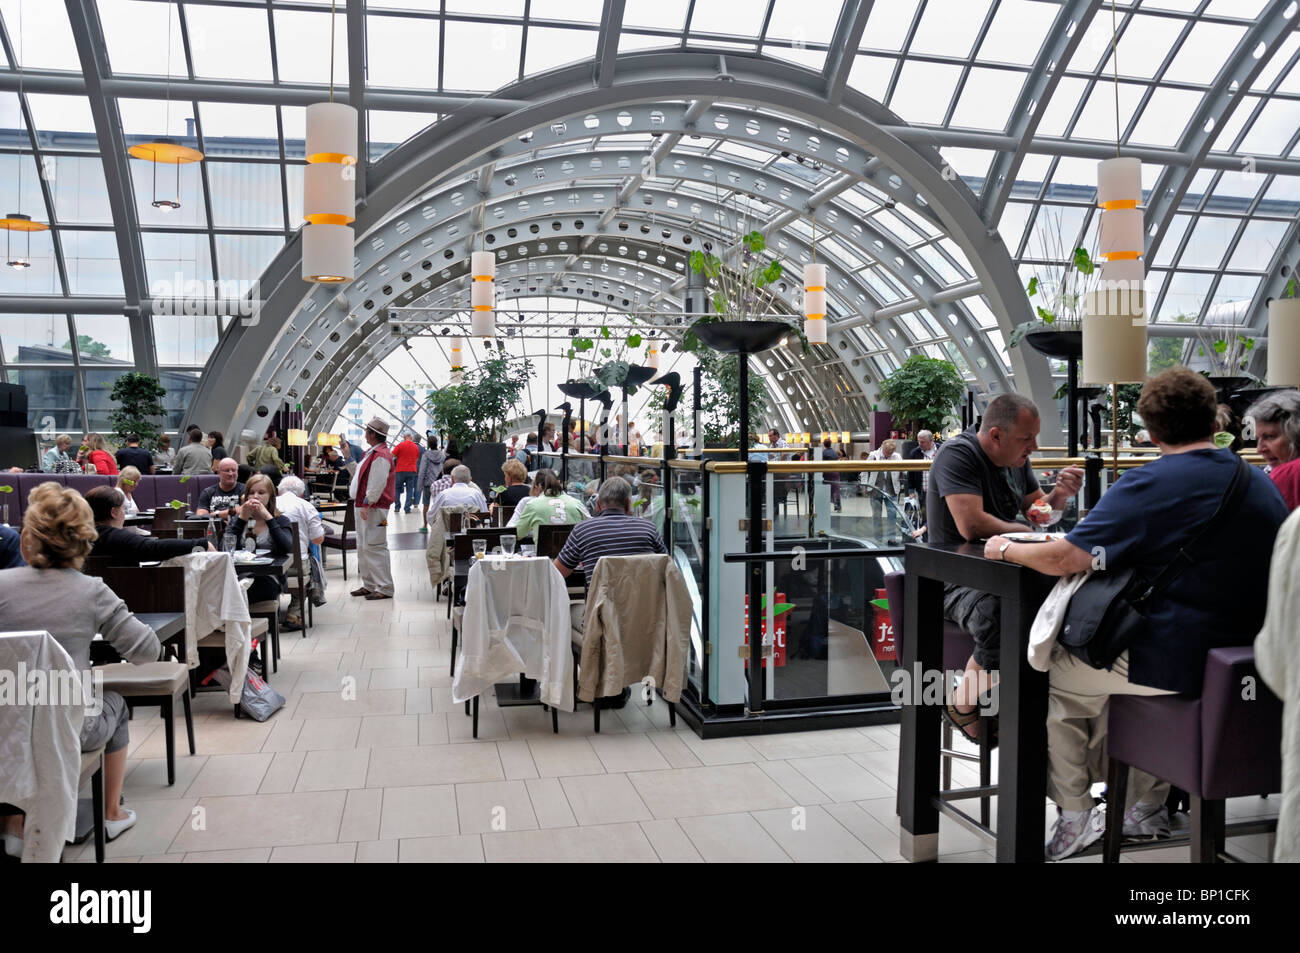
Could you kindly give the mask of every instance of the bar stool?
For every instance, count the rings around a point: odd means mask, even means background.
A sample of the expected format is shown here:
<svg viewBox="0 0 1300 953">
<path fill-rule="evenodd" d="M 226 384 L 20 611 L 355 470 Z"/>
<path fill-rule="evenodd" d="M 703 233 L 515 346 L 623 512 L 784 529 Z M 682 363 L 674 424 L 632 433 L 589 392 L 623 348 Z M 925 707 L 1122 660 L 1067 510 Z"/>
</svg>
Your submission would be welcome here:
<svg viewBox="0 0 1300 953">
<path fill-rule="evenodd" d="M 1108 708 L 1108 822 L 1104 845 L 1104 862 L 1117 863 L 1122 844 L 1122 824 L 1109 821 L 1122 816 L 1130 767 L 1136 767 L 1189 792 L 1191 802 L 1191 859 L 1195 864 L 1238 860 L 1224 851 L 1227 833 L 1237 834 L 1276 830 L 1276 821 L 1250 822 L 1226 825 L 1224 800 L 1228 798 L 1281 792 L 1282 704 L 1257 675 L 1253 646 L 1213 648 L 1207 658 L 1202 694 L 1198 699 L 1182 695 L 1149 697 L 1129 695 L 1112 695 Z M 1162 844 L 1187 843 L 1185 838 L 1172 838 Z"/>
</svg>

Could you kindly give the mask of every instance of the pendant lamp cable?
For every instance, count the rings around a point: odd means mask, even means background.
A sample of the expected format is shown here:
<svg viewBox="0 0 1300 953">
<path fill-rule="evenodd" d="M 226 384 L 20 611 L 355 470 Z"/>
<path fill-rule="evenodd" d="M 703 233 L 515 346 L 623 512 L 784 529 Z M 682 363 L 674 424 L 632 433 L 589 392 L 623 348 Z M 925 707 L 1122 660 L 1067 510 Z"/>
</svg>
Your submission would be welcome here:
<svg viewBox="0 0 1300 953">
<path fill-rule="evenodd" d="M 23 40 L 23 2 L 19 0 L 18 33 L 19 50 L 18 75 L 18 116 L 15 124 L 16 128 L 24 127 L 22 86 L 23 82 L 23 70 L 25 66 L 25 58 Z M 19 211 L 21 211 L 23 194 L 22 189 L 22 180 L 23 162 L 21 152 L 18 157 L 17 194 Z"/>
<path fill-rule="evenodd" d="M 330 55 L 330 96 L 329 100 L 332 104 L 334 100 L 334 70 L 335 48 L 335 27 L 336 5 L 335 0 L 331 0 L 331 32 Z"/>
<path fill-rule="evenodd" d="M 1113 67 L 1115 108 L 1116 136 L 1116 151 L 1117 159 L 1120 155 L 1120 145 L 1121 137 L 1118 68 L 1118 54 L 1117 45 L 1118 39 L 1116 6 L 1117 0 L 1112 0 L 1112 63 Z"/>
</svg>

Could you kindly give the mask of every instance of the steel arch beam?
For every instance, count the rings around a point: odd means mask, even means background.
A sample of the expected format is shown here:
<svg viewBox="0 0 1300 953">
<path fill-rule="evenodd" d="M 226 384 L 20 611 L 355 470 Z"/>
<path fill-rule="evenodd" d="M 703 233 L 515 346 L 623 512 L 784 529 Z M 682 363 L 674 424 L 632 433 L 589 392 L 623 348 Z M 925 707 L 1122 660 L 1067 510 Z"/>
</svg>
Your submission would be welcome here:
<svg viewBox="0 0 1300 953">
<path fill-rule="evenodd" d="M 1145 259 L 1149 262 L 1153 259 L 1194 178 L 1225 122 L 1239 105 L 1250 85 L 1300 22 L 1300 6 L 1288 0 L 1270 0 L 1269 7 L 1245 33 L 1231 57 L 1218 74 L 1211 89 L 1202 99 L 1176 148 L 1191 159 L 1186 167 L 1168 167 L 1162 172 L 1153 190 L 1146 217 L 1148 233 Z M 1289 3 L 1296 8 L 1288 18 L 1282 14 Z M 1265 52 L 1256 59 L 1253 51 L 1262 44 Z M 1206 126 L 1212 118 L 1213 126 L 1207 130 Z"/>
<path fill-rule="evenodd" d="M 491 119 L 456 117 L 423 133 L 373 166 L 367 206 L 358 215 L 358 230 L 367 235 L 390 214 L 385 210 L 404 207 L 430 185 L 429 168 L 441 170 L 439 182 L 470 172 L 477 162 L 499 159 L 497 152 L 522 136 L 534 150 L 556 142 L 552 124 L 611 104 L 691 100 L 726 95 L 728 100 L 781 111 L 784 115 L 803 116 L 845 138 L 859 155 L 882 159 L 876 179 L 901 200 L 933 215 L 975 268 L 1005 335 L 1030 314 L 1014 266 L 1001 242 L 983 226 L 968 188 L 943 178 L 937 148 L 911 148 L 882 128 L 898 119 L 861 95 L 848 90 L 840 107 L 831 107 L 821 98 L 819 76 L 756 57 L 731 56 L 727 63 L 730 80 L 718 84 L 715 55 L 683 51 L 619 56 L 616 81 L 608 88 L 591 88 L 590 61 L 518 83 L 508 91 L 530 104 L 506 117 Z M 303 288 L 295 273 L 300 254 L 297 235 L 265 272 L 266 303 L 258 323 L 239 327 L 221 341 L 201 382 L 187 419 L 200 407 L 209 419 L 230 420 L 232 429 L 242 429 L 252 413 L 251 390 L 216 383 L 227 368 L 238 368 L 256 381 L 275 338 L 299 333 L 299 325 L 314 317 L 337 293 L 334 289 Z M 1045 405 L 1052 390 L 1046 362 L 1019 354 L 1011 354 L 1018 381 Z M 781 119 L 763 115 L 761 123 L 781 123 Z"/>
</svg>

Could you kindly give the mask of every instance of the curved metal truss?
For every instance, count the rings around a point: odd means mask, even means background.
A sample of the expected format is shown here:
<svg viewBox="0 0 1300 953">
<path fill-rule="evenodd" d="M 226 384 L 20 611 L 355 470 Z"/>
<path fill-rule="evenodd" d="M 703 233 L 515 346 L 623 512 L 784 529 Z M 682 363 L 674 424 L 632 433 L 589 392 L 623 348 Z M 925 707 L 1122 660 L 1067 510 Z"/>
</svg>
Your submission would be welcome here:
<svg viewBox="0 0 1300 953">
<path fill-rule="evenodd" d="M 723 246 L 739 237 L 727 224 L 739 214 L 733 204 L 753 195 L 748 222 L 769 234 L 769 242 L 792 268 L 812 259 L 812 231 L 844 250 L 836 254 L 819 244 L 817 258 L 828 263 L 834 304 L 830 342 L 813 363 L 864 357 L 886 349 L 898 361 L 920 343 L 901 316 L 909 311 L 946 309 L 955 347 L 981 390 L 998 391 L 1011 385 L 1005 364 L 960 298 L 983 290 L 1004 334 L 1028 315 L 1014 267 L 1001 244 L 978 218 L 975 198 L 960 180 L 946 175 L 937 149 L 909 147 L 884 129 L 899 120 L 862 96 L 847 94 L 837 108 L 827 105 L 805 72 L 755 58 L 730 59 L 678 52 L 619 57 L 616 83 L 592 89 L 589 72 L 575 66 L 520 84 L 505 93 L 530 105 L 497 120 L 467 117 L 427 130 L 374 166 L 358 221 L 357 280 L 344 289 L 305 289 L 295 274 L 299 248 L 292 242 L 267 272 L 274 284 L 258 321 L 227 335 L 210 362 L 190 414 L 230 421 L 231 430 L 250 427 L 256 407 L 307 394 L 312 381 L 336 381 L 345 388 L 398 343 L 379 333 L 388 308 L 418 300 L 430 306 L 456 306 L 450 295 L 464 288 L 463 266 L 472 247 L 494 247 L 519 236 L 573 236 L 566 262 L 552 262 L 551 282 L 586 259 L 622 260 L 616 242 L 624 233 L 653 239 L 661 257 L 682 256 L 708 239 Z M 872 378 L 869 371 L 849 375 L 854 386 L 822 392 L 827 375 L 809 375 L 819 412 L 833 425 L 859 425 L 868 404 L 861 386 Z M 955 292 L 916 250 L 940 235 L 951 237 L 973 273 Z M 905 207 L 934 234 L 910 247 L 862 213 L 862 202 L 874 209 Z M 692 153 L 688 136 L 706 136 L 780 159 L 788 166 L 750 164 L 733 155 Z M 594 135 L 652 136 L 650 151 L 587 151 Z M 1046 401 L 1050 380 L 1045 364 L 1012 354 L 1018 375 Z M 684 275 L 667 288 L 647 277 L 625 283 L 666 309 L 685 283 Z M 876 267 L 910 295 L 909 303 L 887 302 L 862 273 Z M 869 348 L 863 335 L 836 326 L 840 321 L 875 327 L 884 347 Z M 788 311 L 798 312 L 797 289 L 791 281 L 782 293 Z M 856 186 L 858 207 L 834 199 Z M 232 368 L 247 376 L 247 388 L 231 387 Z M 694 195 L 669 183 L 695 183 Z"/>
</svg>

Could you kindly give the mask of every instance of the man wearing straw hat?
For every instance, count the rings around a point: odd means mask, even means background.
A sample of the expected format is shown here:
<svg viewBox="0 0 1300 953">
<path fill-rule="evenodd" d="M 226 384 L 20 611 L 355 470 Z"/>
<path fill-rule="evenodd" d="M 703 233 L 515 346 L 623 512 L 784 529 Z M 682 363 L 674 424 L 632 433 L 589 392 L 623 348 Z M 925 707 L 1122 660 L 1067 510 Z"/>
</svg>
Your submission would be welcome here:
<svg viewBox="0 0 1300 953">
<path fill-rule="evenodd" d="M 376 416 L 367 423 L 364 435 L 368 448 L 351 481 L 349 496 L 354 502 L 358 563 L 361 587 L 350 594 L 371 600 L 390 599 L 395 594 L 386 535 L 386 515 L 395 498 L 395 463 L 393 455 L 386 443 L 389 424 Z"/>
</svg>

